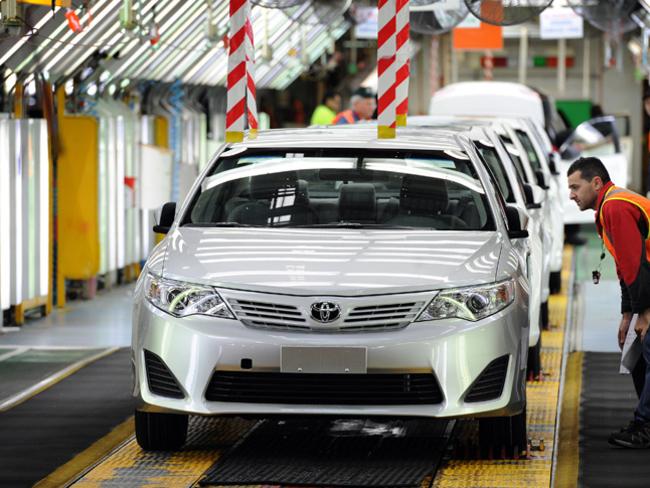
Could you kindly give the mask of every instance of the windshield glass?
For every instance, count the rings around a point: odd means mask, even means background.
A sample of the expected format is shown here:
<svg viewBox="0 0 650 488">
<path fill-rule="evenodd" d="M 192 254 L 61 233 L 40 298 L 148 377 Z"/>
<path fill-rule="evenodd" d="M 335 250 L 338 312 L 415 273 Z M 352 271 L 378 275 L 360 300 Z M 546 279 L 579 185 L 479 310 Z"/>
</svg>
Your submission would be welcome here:
<svg viewBox="0 0 650 488">
<path fill-rule="evenodd" d="M 532 141 L 528 135 L 522 130 L 517 130 L 515 131 L 527 155 L 532 167 L 534 171 L 541 170 L 541 163 L 536 152 Z"/>
<path fill-rule="evenodd" d="M 220 157 L 202 182 L 181 225 L 285 227 L 344 227 L 413 228 L 447 230 L 494 230 L 495 226 L 484 189 L 471 161 L 461 152 L 340 149 L 250 150 Z"/>
</svg>

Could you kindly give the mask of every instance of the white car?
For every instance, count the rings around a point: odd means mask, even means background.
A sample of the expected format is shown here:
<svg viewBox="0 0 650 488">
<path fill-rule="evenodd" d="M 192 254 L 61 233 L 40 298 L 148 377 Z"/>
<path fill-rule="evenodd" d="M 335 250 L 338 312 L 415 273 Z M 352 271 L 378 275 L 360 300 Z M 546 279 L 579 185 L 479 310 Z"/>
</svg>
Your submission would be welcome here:
<svg viewBox="0 0 650 488">
<path fill-rule="evenodd" d="M 544 303 L 548 298 L 548 289 L 545 289 L 549 259 L 548 241 L 549 237 L 544 231 L 546 221 L 541 211 L 542 203 L 546 197 L 542 188 L 536 185 L 529 185 L 519 174 L 512 159 L 521 157 L 516 150 L 509 152 L 502 140 L 494 129 L 494 121 L 490 119 L 472 119 L 455 117 L 411 116 L 408 120 L 409 127 L 432 128 L 438 132 L 443 128 L 464 133 L 473 143 L 484 163 L 496 187 L 501 194 L 505 202 L 516 205 L 525 211 L 529 218 L 527 227 L 529 245 L 521 250 L 528 262 L 528 276 L 531 287 L 529 315 L 530 326 L 528 364 L 529 377 L 538 378 L 541 372 L 540 362 L 542 313 Z"/>
<path fill-rule="evenodd" d="M 528 134 L 531 144 L 521 141 L 533 167 L 533 178 L 537 180 L 536 158 L 546 181 L 537 181 L 543 186 L 547 186 L 550 194 L 550 204 L 545 206 L 554 209 L 548 213 L 552 243 L 551 247 L 549 285 L 553 292 L 559 291 L 561 280 L 562 252 L 564 239 L 563 224 L 563 208 L 561 189 L 565 185 L 555 169 L 556 165 L 548 145 L 550 141 L 547 133 L 545 138 L 536 132 L 551 125 L 548 120 L 550 107 L 547 100 L 537 92 L 521 84 L 507 82 L 476 81 L 450 84 L 435 92 L 431 100 L 430 115 L 447 116 L 494 117 L 517 121 L 512 123 L 521 126 L 514 129 L 517 134 L 516 140 L 521 137 L 520 130 Z M 524 120 L 529 118 L 533 126 Z"/>
<path fill-rule="evenodd" d="M 415 129 L 399 129 L 397 139 L 377 140 L 374 127 L 353 129 L 310 129 L 261 132 L 256 139 L 223 146 L 200 176 L 178 213 L 174 204 L 165 204 L 156 231 L 168 234 L 145 264 L 134 295 L 132 358 L 135 375 L 134 393 L 138 400 L 135 419 L 137 440 L 144 449 L 175 449 L 185 442 L 188 415 L 307 415 L 417 417 L 479 417 L 480 442 L 498 442 L 513 455 L 526 447 L 526 371 L 529 335 L 527 262 L 518 248 L 527 243 L 527 215 L 522 209 L 504 202 L 470 140 L 461 134 L 442 133 L 425 137 Z"/>
</svg>

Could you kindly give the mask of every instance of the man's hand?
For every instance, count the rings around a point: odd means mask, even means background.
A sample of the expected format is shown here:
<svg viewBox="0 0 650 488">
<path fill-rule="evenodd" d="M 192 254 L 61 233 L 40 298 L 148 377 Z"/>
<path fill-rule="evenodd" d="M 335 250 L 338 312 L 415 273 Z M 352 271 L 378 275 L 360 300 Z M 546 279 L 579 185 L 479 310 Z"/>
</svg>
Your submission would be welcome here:
<svg viewBox="0 0 650 488">
<path fill-rule="evenodd" d="M 650 309 L 646 309 L 646 310 L 639 314 L 637 320 L 636 320 L 634 329 L 636 333 L 639 337 L 642 343 L 643 343 L 646 334 L 650 325 Z"/>
<path fill-rule="evenodd" d="M 624 313 L 622 316 L 618 332 L 618 344 L 621 351 L 623 348 L 633 315 L 634 314 L 628 313 Z"/>
</svg>

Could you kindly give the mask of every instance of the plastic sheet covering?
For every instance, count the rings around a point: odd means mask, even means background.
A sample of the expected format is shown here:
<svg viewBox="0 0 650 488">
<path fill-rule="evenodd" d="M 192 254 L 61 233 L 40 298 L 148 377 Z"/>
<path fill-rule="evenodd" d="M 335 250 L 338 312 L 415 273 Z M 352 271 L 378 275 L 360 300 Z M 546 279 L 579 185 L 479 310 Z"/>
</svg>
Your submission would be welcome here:
<svg viewBox="0 0 650 488">
<path fill-rule="evenodd" d="M 16 120 L 0 117 L 0 224 L 5 237 L 0 244 L 0 305 L 3 310 L 28 300 L 49 295 L 49 164 L 47 130 L 46 121 L 39 119 L 26 119 Z"/>
<path fill-rule="evenodd" d="M 98 100 L 94 108 L 99 122 L 99 193 L 99 211 L 100 273 L 106 273 L 140 261 L 146 257 L 142 245 L 141 212 L 137 204 L 138 200 L 140 163 L 140 135 L 141 125 L 140 118 L 136 115 L 124 104 L 110 100 Z"/>
</svg>

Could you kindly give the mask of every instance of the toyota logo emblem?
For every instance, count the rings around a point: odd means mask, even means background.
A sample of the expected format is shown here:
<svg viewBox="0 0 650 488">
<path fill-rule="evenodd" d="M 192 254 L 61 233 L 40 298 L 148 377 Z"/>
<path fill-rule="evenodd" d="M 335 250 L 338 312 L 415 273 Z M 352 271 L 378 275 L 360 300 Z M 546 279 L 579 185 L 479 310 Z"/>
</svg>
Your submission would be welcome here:
<svg viewBox="0 0 650 488">
<path fill-rule="evenodd" d="M 328 323 L 332 322 L 336 320 L 340 317 L 341 312 L 340 308 L 337 304 L 330 302 L 319 302 L 311 304 L 311 317 L 315 320 L 322 323 Z"/>
</svg>

